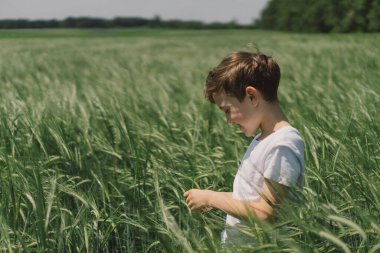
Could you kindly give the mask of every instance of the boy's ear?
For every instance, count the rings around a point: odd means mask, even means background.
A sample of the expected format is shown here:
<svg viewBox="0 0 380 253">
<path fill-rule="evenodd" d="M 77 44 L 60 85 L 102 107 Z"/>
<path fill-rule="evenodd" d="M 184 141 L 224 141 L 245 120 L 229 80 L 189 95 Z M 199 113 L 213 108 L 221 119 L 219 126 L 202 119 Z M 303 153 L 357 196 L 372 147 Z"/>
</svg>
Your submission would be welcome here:
<svg viewBox="0 0 380 253">
<path fill-rule="evenodd" d="M 246 93 L 252 102 L 256 97 L 257 93 L 257 89 L 255 89 L 255 88 L 251 86 L 247 86 L 246 89 Z"/>
</svg>

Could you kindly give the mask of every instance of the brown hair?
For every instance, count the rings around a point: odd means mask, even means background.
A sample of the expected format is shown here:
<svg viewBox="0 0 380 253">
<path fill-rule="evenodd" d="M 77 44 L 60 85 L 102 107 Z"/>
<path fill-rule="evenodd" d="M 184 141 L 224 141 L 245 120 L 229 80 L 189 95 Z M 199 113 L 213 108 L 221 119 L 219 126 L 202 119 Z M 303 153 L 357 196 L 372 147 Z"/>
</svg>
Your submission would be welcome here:
<svg viewBox="0 0 380 253">
<path fill-rule="evenodd" d="M 277 91 L 281 74 L 280 73 L 280 68 L 273 58 L 260 53 L 254 53 L 243 51 L 237 51 L 222 60 L 220 64 L 210 72 L 207 78 L 204 90 L 205 96 L 210 102 L 214 103 L 213 95 L 218 92 L 223 91 L 230 95 L 234 96 L 241 102 L 244 98 L 246 94 L 245 88 L 248 86 L 252 86 L 261 92 L 265 100 L 272 102 L 277 101 Z"/>
</svg>

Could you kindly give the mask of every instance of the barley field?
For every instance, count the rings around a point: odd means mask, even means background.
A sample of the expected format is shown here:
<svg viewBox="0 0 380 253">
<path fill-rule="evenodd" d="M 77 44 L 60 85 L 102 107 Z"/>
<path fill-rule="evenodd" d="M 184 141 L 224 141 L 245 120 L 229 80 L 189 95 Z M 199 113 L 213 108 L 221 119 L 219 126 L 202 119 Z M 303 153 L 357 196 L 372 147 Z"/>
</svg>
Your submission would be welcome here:
<svg viewBox="0 0 380 253">
<path fill-rule="evenodd" d="M 238 252 L 380 252 L 380 46 L 380 34 L 350 34 L 316 35 L 244 30 L 194 31 L 133 29 L 129 30 L 0 30 L 0 252 L 222 252 L 230 250 L 221 248 L 219 235 L 223 228 L 225 215 L 216 210 L 203 214 L 188 211 L 182 196 L 189 188 L 206 188 L 218 191 L 231 191 L 237 165 L 250 141 L 233 126 L 227 125 L 223 113 L 203 98 L 202 88 L 208 72 L 226 55 L 240 49 L 257 50 L 273 56 L 280 64 L 282 75 L 279 91 L 279 100 L 291 123 L 299 129 L 305 140 L 306 180 L 304 189 L 294 189 L 300 200 L 298 204 L 289 204 L 274 226 L 254 222 L 248 232 L 256 242 L 231 251 Z"/>
</svg>

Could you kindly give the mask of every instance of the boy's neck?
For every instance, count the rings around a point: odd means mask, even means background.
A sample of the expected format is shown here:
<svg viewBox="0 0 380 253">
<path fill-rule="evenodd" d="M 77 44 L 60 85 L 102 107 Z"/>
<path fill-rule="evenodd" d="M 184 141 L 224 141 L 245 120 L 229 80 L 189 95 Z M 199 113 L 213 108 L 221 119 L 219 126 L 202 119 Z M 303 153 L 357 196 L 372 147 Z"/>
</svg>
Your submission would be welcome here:
<svg viewBox="0 0 380 253">
<path fill-rule="evenodd" d="M 260 126 L 261 131 L 261 135 L 259 139 L 261 140 L 265 138 L 274 132 L 281 128 L 285 126 L 290 125 L 285 115 L 282 111 L 280 105 L 276 102 L 274 103 L 267 103 L 264 109 L 263 118 L 262 122 Z"/>
</svg>

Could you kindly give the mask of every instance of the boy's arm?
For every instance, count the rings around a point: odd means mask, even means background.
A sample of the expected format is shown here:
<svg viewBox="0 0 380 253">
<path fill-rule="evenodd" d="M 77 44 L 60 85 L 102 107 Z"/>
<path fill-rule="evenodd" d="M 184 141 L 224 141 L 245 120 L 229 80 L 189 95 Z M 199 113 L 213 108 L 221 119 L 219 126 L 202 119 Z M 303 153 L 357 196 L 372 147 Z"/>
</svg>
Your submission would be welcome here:
<svg viewBox="0 0 380 253">
<path fill-rule="evenodd" d="M 281 206 L 281 204 L 287 195 L 287 187 L 269 179 L 265 179 L 262 196 L 259 201 L 246 201 L 236 200 L 232 198 L 232 193 L 209 191 L 211 190 L 204 190 L 192 189 L 184 194 L 187 203 L 190 209 L 193 210 L 200 209 L 205 206 L 210 206 L 221 210 L 235 217 L 242 219 L 248 219 L 252 214 L 259 219 L 262 220 L 272 221 L 275 216 L 272 206 Z"/>
<path fill-rule="evenodd" d="M 200 211 L 203 213 L 207 212 L 213 209 L 215 207 L 213 207 L 209 205 L 205 206 L 204 206 L 200 208 Z M 222 195 L 224 195 L 227 199 L 228 197 L 232 198 L 232 192 L 217 192 L 220 193 Z"/>
</svg>

